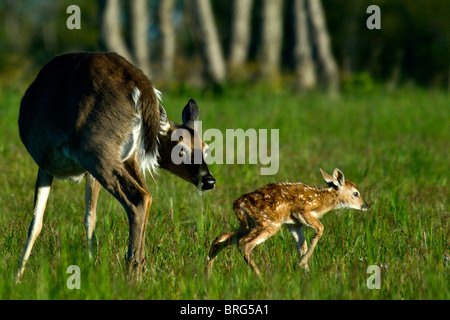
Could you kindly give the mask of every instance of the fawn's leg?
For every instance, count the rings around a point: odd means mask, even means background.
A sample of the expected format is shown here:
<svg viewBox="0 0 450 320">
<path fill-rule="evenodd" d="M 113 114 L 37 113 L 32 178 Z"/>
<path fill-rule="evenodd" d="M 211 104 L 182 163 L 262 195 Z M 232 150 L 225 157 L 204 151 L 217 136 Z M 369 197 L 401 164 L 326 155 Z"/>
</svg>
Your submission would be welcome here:
<svg viewBox="0 0 450 320">
<path fill-rule="evenodd" d="M 213 242 L 210 249 L 207 259 L 208 260 L 207 265 L 205 269 L 205 274 L 208 275 L 211 271 L 215 260 L 219 252 L 225 248 L 231 245 L 235 244 L 244 236 L 248 233 L 248 232 L 241 228 L 233 232 L 224 233 L 217 237 Z"/>
<path fill-rule="evenodd" d="M 291 233 L 296 243 L 296 247 L 299 254 L 300 258 L 307 252 L 308 248 L 308 246 L 304 236 L 303 229 L 303 225 L 301 224 L 286 224 L 287 227 Z"/>
<path fill-rule="evenodd" d="M 53 176 L 41 169 L 39 169 L 36 183 L 35 192 L 34 203 L 33 218 L 30 225 L 28 233 L 28 237 L 21 260 L 15 277 L 16 283 L 20 282 L 22 276 L 25 268 L 26 263 L 31 253 L 32 248 L 37 238 L 41 231 L 44 212 L 50 191 L 51 185 L 53 180 Z"/>
<path fill-rule="evenodd" d="M 85 225 L 87 242 L 89 253 L 89 258 L 92 259 L 93 255 L 93 246 L 92 239 L 96 224 L 96 213 L 97 201 L 100 188 L 100 184 L 91 174 L 87 173 L 86 175 L 85 198 L 86 211 L 85 216 Z"/>
<path fill-rule="evenodd" d="M 262 274 L 252 258 L 252 254 L 251 253 L 254 247 L 259 244 L 263 242 L 276 233 L 279 229 L 279 225 L 270 227 L 264 226 L 258 226 L 252 230 L 238 242 L 239 247 L 244 253 L 244 258 L 247 263 L 255 272 L 258 276 Z"/>
<path fill-rule="evenodd" d="M 218 253 L 226 247 L 227 247 L 233 243 L 231 242 L 236 242 L 236 232 L 231 232 L 227 233 L 224 233 L 218 236 L 213 242 L 209 251 L 209 253 L 207 259 L 207 265 L 205 269 L 205 275 L 209 275 L 212 269 L 213 265 Z"/>
<path fill-rule="evenodd" d="M 302 220 L 304 220 L 306 226 L 310 227 L 315 231 L 315 235 L 314 236 L 311 240 L 309 249 L 306 252 L 302 257 L 299 263 L 298 264 L 299 267 L 303 267 L 306 271 L 310 271 L 309 270 L 308 262 L 312 254 L 317 243 L 321 237 L 323 233 L 323 226 L 320 222 L 319 220 L 318 220 L 310 214 L 306 214 L 302 215 Z"/>
</svg>

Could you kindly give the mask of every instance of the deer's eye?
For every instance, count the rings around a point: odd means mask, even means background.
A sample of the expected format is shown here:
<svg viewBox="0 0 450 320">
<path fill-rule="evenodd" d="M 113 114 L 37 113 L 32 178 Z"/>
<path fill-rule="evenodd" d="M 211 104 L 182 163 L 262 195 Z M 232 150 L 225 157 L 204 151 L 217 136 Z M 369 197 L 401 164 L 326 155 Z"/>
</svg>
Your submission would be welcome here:
<svg viewBox="0 0 450 320">
<path fill-rule="evenodd" d="M 359 196 L 358 192 L 354 192 L 353 194 L 355 197 L 359 197 Z"/>
</svg>

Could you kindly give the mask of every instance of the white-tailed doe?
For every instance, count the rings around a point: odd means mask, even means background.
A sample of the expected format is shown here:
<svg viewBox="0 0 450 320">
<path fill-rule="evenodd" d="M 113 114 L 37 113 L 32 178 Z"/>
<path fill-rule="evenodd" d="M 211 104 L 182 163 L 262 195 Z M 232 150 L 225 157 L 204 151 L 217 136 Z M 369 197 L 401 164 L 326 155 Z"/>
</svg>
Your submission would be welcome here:
<svg viewBox="0 0 450 320">
<path fill-rule="evenodd" d="M 160 103 L 160 92 L 155 89 L 149 79 L 138 69 L 123 58 L 113 53 L 73 53 L 57 56 L 43 68 L 26 92 L 21 102 L 19 118 L 19 130 L 21 139 L 30 154 L 39 167 L 35 192 L 33 217 L 28 234 L 28 238 L 16 276 L 16 281 L 20 280 L 35 241 L 41 231 L 44 211 L 54 177 L 79 181 L 86 177 L 85 199 L 86 203 L 85 225 L 88 245 L 91 251 L 93 233 L 96 222 L 96 207 L 100 185 L 110 192 L 122 205 L 126 211 L 129 222 L 129 235 L 127 259 L 128 267 L 134 277 L 139 278 L 144 261 L 144 246 L 145 232 L 152 198 L 147 189 L 144 177 L 145 171 L 155 171 L 157 167 L 161 167 L 194 184 L 202 191 L 212 189 L 216 182 L 203 158 L 207 147 L 193 126 L 200 116 L 197 103 L 191 98 L 182 112 L 183 123 L 179 124 L 169 121 L 166 112 Z M 201 163 L 174 164 L 171 157 L 172 148 L 180 146 L 184 157 L 192 157 L 200 152 L 202 159 Z M 172 133 L 180 131 L 176 139 L 172 139 Z"/>
<path fill-rule="evenodd" d="M 234 202 L 233 208 L 240 223 L 239 228 L 233 232 L 223 233 L 215 239 L 209 251 L 208 260 L 205 272 L 209 275 L 218 253 L 226 247 L 232 244 L 238 244 L 239 249 L 243 252 L 244 259 L 259 276 L 260 272 L 253 259 L 251 253 L 253 248 L 278 232 L 282 225 L 286 225 L 294 238 L 298 252 L 301 258 L 297 265 L 309 271 L 308 262 L 318 241 L 322 235 L 324 227 L 319 220 L 325 213 L 333 209 L 348 208 L 365 211 L 369 208 L 361 197 L 360 193 L 355 185 L 351 181 L 346 181 L 342 172 L 336 168 L 331 176 L 320 169 L 323 177 L 328 186 L 327 188 L 312 187 L 301 183 L 275 183 L 267 185 L 255 191 L 242 196 Z M 308 248 L 303 231 L 303 225 L 312 228 L 315 232 Z"/>
</svg>

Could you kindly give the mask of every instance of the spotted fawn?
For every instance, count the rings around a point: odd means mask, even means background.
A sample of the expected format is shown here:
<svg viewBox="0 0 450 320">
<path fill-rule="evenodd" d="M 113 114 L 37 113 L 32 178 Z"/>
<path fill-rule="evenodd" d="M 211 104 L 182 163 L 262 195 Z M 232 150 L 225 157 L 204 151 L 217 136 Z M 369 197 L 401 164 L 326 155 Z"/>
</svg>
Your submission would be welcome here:
<svg viewBox="0 0 450 320">
<path fill-rule="evenodd" d="M 252 258 L 252 252 L 253 248 L 278 232 L 281 226 L 285 224 L 291 233 L 296 243 L 296 247 L 301 258 L 297 265 L 309 271 L 308 262 L 325 228 L 319 220 L 327 211 L 343 208 L 350 208 L 367 212 L 368 206 L 363 200 L 355 184 L 345 180 L 344 175 L 337 167 L 331 176 L 320 169 L 323 177 L 328 186 L 327 188 L 312 187 L 302 183 L 275 183 L 269 184 L 255 191 L 242 196 L 234 202 L 233 207 L 241 226 L 235 231 L 223 233 L 214 240 L 210 249 L 205 273 L 209 275 L 218 253 L 226 247 L 232 244 L 237 244 L 249 266 L 259 275 L 260 271 Z M 303 233 L 303 225 L 312 228 L 315 234 L 311 240 L 309 249 Z"/>
</svg>

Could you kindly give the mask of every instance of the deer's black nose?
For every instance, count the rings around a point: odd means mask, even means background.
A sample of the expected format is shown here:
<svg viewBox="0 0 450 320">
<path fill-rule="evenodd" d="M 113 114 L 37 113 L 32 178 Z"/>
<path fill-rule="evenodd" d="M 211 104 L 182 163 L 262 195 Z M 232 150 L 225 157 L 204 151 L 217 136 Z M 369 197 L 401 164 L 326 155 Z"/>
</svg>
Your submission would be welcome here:
<svg viewBox="0 0 450 320">
<path fill-rule="evenodd" d="M 210 175 L 202 177 L 202 191 L 204 191 L 209 190 L 214 188 L 216 181 L 214 177 Z"/>
</svg>

